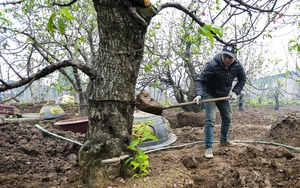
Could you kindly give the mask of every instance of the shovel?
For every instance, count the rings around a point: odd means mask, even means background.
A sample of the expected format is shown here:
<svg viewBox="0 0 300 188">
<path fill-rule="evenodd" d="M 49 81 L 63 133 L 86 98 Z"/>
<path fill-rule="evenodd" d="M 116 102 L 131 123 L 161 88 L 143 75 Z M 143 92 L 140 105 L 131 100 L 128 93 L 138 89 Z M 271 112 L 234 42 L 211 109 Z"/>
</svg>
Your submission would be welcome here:
<svg viewBox="0 0 300 188">
<path fill-rule="evenodd" d="M 166 106 L 162 106 L 158 104 L 155 100 L 150 97 L 149 93 L 148 93 L 145 91 L 141 91 L 138 95 L 135 101 L 135 105 L 139 110 L 153 114 L 160 115 L 162 114 L 163 110 L 173 108 L 190 105 L 195 105 L 196 103 L 196 101 L 181 103 L 173 105 Z M 215 98 L 203 100 L 201 100 L 201 103 L 209 102 L 213 102 L 217 101 L 226 100 L 230 99 L 230 97 L 221 97 L 219 98 Z"/>
</svg>

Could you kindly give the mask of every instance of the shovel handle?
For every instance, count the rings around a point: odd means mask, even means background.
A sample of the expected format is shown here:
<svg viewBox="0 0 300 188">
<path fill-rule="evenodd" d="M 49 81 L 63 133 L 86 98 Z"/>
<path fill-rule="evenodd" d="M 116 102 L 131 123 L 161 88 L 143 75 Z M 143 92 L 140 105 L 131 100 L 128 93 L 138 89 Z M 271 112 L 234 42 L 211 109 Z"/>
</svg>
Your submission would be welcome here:
<svg viewBox="0 0 300 188">
<path fill-rule="evenodd" d="M 191 101 L 193 102 L 189 102 L 181 103 L 177 104 L 163 107 L 163 109 L 166 109 L 178 107 L 190 105 L 192 105 L 196 104 L 196 101 Z M 208 102 L 213 102 L 217 101 L 226 100 L 230 99 L 232 97 L 226 96 L 228 97 L 223 97 L 208 99 L 202 100 L 199 102 L 203 103 Z"/>
</svg>

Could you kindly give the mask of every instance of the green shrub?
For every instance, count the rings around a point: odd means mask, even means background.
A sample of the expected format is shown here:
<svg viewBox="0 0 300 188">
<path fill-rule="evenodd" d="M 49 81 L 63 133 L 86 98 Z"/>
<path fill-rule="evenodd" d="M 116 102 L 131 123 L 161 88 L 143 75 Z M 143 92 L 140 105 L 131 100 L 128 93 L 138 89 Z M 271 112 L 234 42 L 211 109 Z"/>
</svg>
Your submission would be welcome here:
<svg viewBox="0 0 300 188">
<path fill-rule="evenodd" d="M 148 128 L 147 127 L 152 123 L 147 121 L 148 122 L 144 123 L 140 122 L 134 125 L 133 126 L 133 136 L 134 140 L 132 141 L 128 147 L 128 149 L 130 149 L 137 152 L 134 157 L 131 157 L 124 162 L 124 165 L 130 164 L 133 167 L 134 173 L 133 177 L 137 177 L 146 176 L 148 173 L 148 168 L 150 164 L 148 158 L 148 157 L 143 150 L 139 148 L 139 144 L 147 140 L 153 140 L 158 141 L 159 139 L 152 133 L 150 133 Z"/>
</svg>

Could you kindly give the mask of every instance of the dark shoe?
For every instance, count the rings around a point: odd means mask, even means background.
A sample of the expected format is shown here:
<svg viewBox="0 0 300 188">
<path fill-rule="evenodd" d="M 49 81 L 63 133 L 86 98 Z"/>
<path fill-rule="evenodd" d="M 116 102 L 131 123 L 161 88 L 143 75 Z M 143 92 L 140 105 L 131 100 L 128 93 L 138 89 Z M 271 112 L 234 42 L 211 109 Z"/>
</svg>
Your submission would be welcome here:
<svg viewBox="0 0 300 188">
<path fill-rule="evenodd" d="M 205 151 L 205 157 L 208 159 L 212 159 L 214 157 L 212 152 L 212 148 L 207 148 Z"/>
<path fill-rule="evenodd" d="M 231 141 L 227 140 L 225 141 L 220 141 L 220 146 L 225 146 L 232 147 L 236 146 L 236 143 L 235 143 Z"/>
</svg>

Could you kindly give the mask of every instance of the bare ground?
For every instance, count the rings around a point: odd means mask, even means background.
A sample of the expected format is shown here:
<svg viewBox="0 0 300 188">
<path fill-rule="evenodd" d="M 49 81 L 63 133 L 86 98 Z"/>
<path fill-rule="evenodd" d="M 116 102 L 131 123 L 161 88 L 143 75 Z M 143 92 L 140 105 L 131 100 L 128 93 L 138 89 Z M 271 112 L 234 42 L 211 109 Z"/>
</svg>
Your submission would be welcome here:
<svg viewBox="0 0 300 188">
<path fill-rule="evenodd" d="M 177 141 L 173 144 L 174 148 L 165 149 L 149 153 L 150 166 L 148 177 L 124 179 L 119 178 L 110 186 L 126 188 L 171 188 L 175 187 L 228 188 L 255 187 L 259 188 L 284 187 L 300 187 L 300 176 L 299 172 L 300 166 L 300 105 L 290 107 L 283 107 L 276 111 L 271 108 L 246 108 L 242 113 L 234 108 L 232 125 L 229 136 L 238 143 L 234 148 L 219 147 L 217 142 L 214 145 L 214 159 L 204 159 L 203 130 L 203 114 L 188 113 L 176 110 L 165 110 L 162 115 L 169 120 L 173 132 L 177 137 Z M 84 187 L 80 180 L 80 168 L 77 161 L 77 154 L 80 146 L 42 132 L 30 124 L 10 121 L 4 121 L 0 126 L 0 185 L 5 188 L 16 187 L 32 188 L 47 187 Z M 61 136 L 75 140 L 82 143 L 85 135 L 60 130 L 49 125 L 45 125 L 46 129 Z M 73 118 L 77 111 L 65 109 L 67 115 L 59 119 Z M 23 111 L 39 113 L 40 106 L 33 106 Z M 215 129 L 215 141 L 219 140 L 219 117 Z"/>
</svg>

